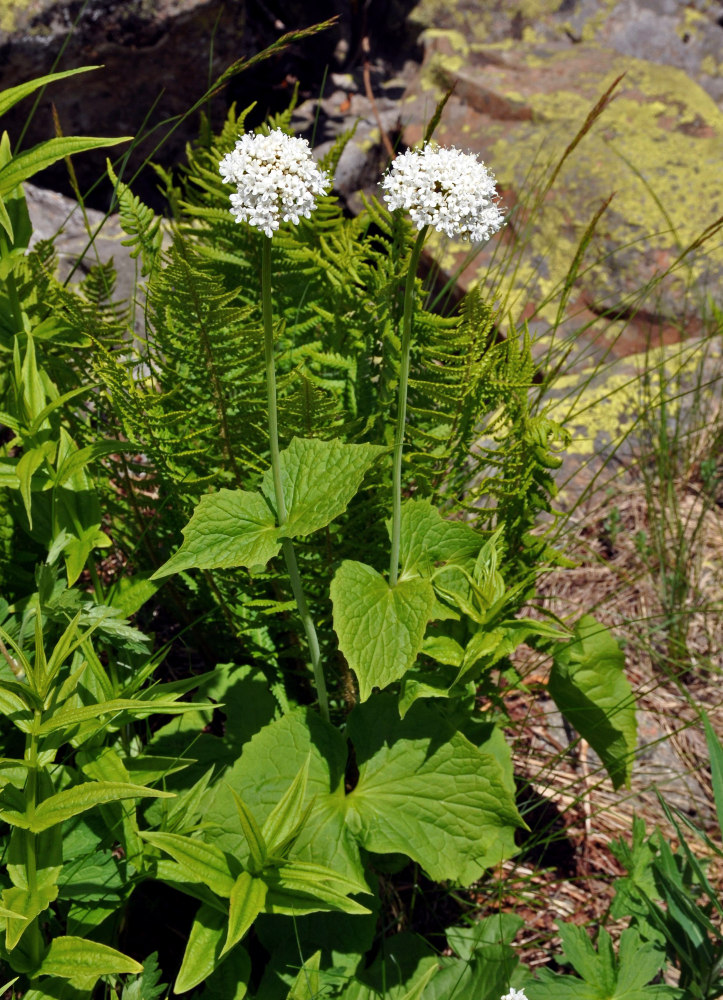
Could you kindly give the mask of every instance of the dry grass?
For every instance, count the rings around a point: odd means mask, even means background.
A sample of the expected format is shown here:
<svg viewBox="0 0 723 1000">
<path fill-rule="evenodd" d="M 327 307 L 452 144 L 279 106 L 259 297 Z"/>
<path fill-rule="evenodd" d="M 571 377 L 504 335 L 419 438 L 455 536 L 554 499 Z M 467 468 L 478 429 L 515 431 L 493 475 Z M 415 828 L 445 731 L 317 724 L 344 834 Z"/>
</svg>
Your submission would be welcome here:
<svg viewBox="0 0 723 1000">
<path fill-rule="evenodd" d="M 513 724 L 515 770 L 528 784 L 532 812 L 544 850 L 527 861 L 525 853 L 506 863 L 498 873 L 501 908 L 523 915 L 527 925 L 520 939 L 525 962 L 534 965 L 546 964 L 556 949 L 555 925 L 558 919 L 597 926 L 604 919 L 614 893 L 613 881 L 622 871 L 608 848 L 612 839 L 630 839 L 634 814 L 643 817 L 650 833 L 657 825 L 672 843 L 677 838 L 657 795 L 681 810 L 720 843 L 706 744 L 697 709 L 705 709 L 720 739 L 723 733 L 723 506 L 706 504 L 696 482 L 677 483 L 679 509 L 688 524 L 700 523 L 689 569 L 692 585 L 686 613 L 688 663 L 673 663 L 668 656 L 662 604 L 655 576 L 641 556 L 635 537 L 651 530 L 645 485 L 635 470 L 626 470 L 606 491 L 577 504 L 567 520 L 568 538 L 565 551 L 578 565 L 546 575 L 539 588 L 545 608 L 572 622 L 587 612 L 612 629 L 625 648 L 627 675 L 637 696 L 638 746 L 630 789 L 615 792 L 593 751 L 567 727 L 545 687 L 549 664 L 524 646 L 517 652 L 516 665 L 528 683 L 528 692 L 512 691 L 506 701 Z M 708 876 L 723 895 L 723 864 L 713 863 Z"/>
</svg>

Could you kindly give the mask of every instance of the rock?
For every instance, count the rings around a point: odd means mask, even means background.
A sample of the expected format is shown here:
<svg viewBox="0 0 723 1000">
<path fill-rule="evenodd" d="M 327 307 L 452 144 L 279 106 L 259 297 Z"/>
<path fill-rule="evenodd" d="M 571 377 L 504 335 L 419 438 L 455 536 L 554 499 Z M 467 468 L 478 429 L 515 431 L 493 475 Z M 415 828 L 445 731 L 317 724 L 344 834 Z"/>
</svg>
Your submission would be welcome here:
<svg viewBox="0 0 723 1000">
<path fill-rule="evenodd" d="M 135 312 L 135 332 L 140 336 L 144 335 L 143 286 L 138 284 L 136 276 L 137 262 L 130 257 L 129 249 L 120 242 L 127 238 L 120 226 L 119 218 L 116 214 L 107 215 L 91 208 L 86 208 L 84 216 L 77 202 L 58 193 L 26 183 L 24 188 L 33 231 L 31 247 L 40 240 L 53 238 L 58 260 L 58 275 L 61 281 L 72 275 L 71 281 L 79 281 L 88 273 L 89 267 L 99 262 L 106 263 L 112 259 L 117 275 L 115 298 L 130 303 L 135 295 L 137 305 Z M 90 247 L 88 229 L 95 237 Z M 165 246 L 170 245 L 170 237 L 164 236 Z"/>
<path fill-rule="evenodd" d="M 707 429 L 718 424 L 723 410 L 723 343 L 719 337 L 703 340 L 693 339 L 644 353 L 616 359 L 603 366 L 592 364 L 555 377 L 544 389 L 546 415 L 565 426 L 573 438 L 565 451 L 562 465 L 555 478 L 561 493 L 555 501 L 556 507 L 572 511 L 584 496 L 590 509 L 603 508 L 608 491 L 616 486 L 617 477 L 627 470 L 636 470 L 643 456 L 655 452 L 654 443 L 661 430 L 646 418 L 650 413 L 656 420 L 665 417 L 668 440 L 693 442 L 705 440 Z"/>
<path fill-rule="evenodd" d="M 447 276 L 459 271 L 463 287 L 479 283 L 501 308 L 503 327 L 527 320 L 536 337 L 546 336 L 545 351 L 550 350 L 549 330 L 557 328 L 555 350 L 559 351 L 565 337 L 594 342 L 598 357 L 642 351 L 650 337 L 663 344 L 701 333 L 707 298 L 717 294 L 723 277 L 723 253 L 707 244 L 694 246 L 703 231 L 723 215 L 720 164 L 723 159 L 723 116 L 710 97 L 682 71 L 593 46 L 547 42 L 518 45 L 469 43 L 459 32 L 434 29 L 426 32 L 425 60 L 419 75 L 404 95 L 402 116 L 405 144 L 418 143 L 441 95 L 454 84 L 457 88 L 447 103 L 435 137 L 439 143 L 476 151 L 496 174 L 504 202 L 511 210 L 508 228 L 470 262 L 468 246 L 437 240 L 429 245 Z M 566 160 L 551 187 L 545 187 L 545 172 L 559 160 L 600 96 L 624 73 L 610 104 Z M 567 287 L 567 278 L 593 217 L 603 212 L 580 260 L 576 280 Z M 545 193 L 540 204 L 533 203 L 540 190 Z M 563 288 L 566 302 L 558 314 Z"/>
<path fill-rule="evenodd" d="M 457 31 L 469 44 L 503 43 L 514 54 L 521 46 L 555 42 L 571 48 L 580 43 L 608 48 L 621 54 L 681 69 L 719 103 L 723 100 L 723 7 L 719 0 L 563 0 L 461 0 L 454 4 L 439 0 L 421 0 L 411 14 L 411 20 L 422 27 Z"/>
<path fill-rule="evenodd" d="M 82 7 L 78 0 L 0 0 L 0 90 L 50 72 L 56 59 L 60 70 L 91 64 L 103 69 L 54 84 L 44 93 L 24 140 L 24 148 L 54 135 L 51 103 L 55 106 L 64 134 L 146 137 L 131 154 L 130 171 L 135 171 L 148 156 L 167 164 L 179 163 L 186 143 L 198 135 L 200 109 L 188 114 L 212 82 L 237 59 L 254 55 L 279 38 L 284 31 L 322 21 L 345 10 L 344 0 L 316 0 L 312 14 L 301 0 L 285 3 L 283 24 L 263 3 L 226 3 L 221 0 L 92 0 Z M 318 35 L 233 80 L 223 92 L 202 106 L 220 125 L 228 101 L 238 98 L 247 104 L 260 97 L 259 116 L 288 105 L 292 91 L 287 75 L 319 78 L 343 32 L 338 28 Z M 76 157 L 76 169 L 83 189 L 105 174 L 105 151 Z M 33 99 L 28 99 L 4 116 L 2 124 L 14 143 L 20 136 Z M 150 173 L 134 183 L 135 193 L 159 206 L 155 177 Z M 44 186 L 66 188 L 67 169 L 61 163 L 43 176 Z"/>
</svg>

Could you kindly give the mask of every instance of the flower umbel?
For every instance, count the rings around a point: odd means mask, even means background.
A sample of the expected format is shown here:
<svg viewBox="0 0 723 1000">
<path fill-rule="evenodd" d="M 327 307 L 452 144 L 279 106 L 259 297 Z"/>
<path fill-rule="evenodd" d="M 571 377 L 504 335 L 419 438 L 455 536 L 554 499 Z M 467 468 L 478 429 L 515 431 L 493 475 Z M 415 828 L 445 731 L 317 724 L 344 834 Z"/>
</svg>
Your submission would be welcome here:
<svg viewBox="0 0 723 1000">
<path fill-rule="evenodd" d="M 237 185 L 237 192 L 230 194 L 231 212 L 238 223 L 244 221 L 271 237 L 282 221 L 298 224 L 300 216 L 308 218 L 316 206 L 316 198 L 325 193 L 329 185 L 329 175 L 320 169 L 313 159 L 308 140 L 289 136 L 276 128 L 267 135 L 247 133 L 236 143 L 234 150 L 224 156 L 219 165 L 219 170 L 224 182 Z"/>
<path fill-rule="evenodd" d="M 382 181 L 385 200 L 392 211 L 399 208 L 407 211 L 419 230 L 426 226 L 430 226 L 452 238 L 459 237 L 475 242 L 486 241 L 503 225 L 503 215 L 498 206 L 494 177 L 477 157 L 454 148 L 443 148 L 428 143 L 423 149 L 409 150 L 396 157 Z"/>
<path fill-rule="evenodd" d="M 501 997 L 501 1000 L 527 1000 L 524 990 L 517 990 L 511 987 L 510 992 Z"/>
</svg>

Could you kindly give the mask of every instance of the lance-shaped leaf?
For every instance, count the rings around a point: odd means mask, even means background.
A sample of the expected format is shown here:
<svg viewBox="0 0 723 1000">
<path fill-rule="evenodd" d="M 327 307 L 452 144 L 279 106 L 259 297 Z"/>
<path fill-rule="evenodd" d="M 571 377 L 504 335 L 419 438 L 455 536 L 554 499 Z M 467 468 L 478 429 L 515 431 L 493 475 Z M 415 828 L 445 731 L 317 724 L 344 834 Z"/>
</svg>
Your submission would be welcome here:
<svg viewBox="0 0 723 1000">
<path fill-rule="evenodd" d="M 144 840 L 170 855 L 177 863 L 181 870 L 179 874 L 190 883 L 198 882 L 206 885 L 219 896 L 229 899 L 234 885 L 234 877 L 230 869 L 229 862 L 224 852 L 215 846 L 189 837 L 171 833 L 145 831 L 140 834 Z"/>
<path fill-rule="evenodd" d="M 314 1000 L 321 995 L 321 982 L 319 973 L 321 956 L 321 951 L 317 950 L 310 958 L 305 961 L 298 973 L 287 995 L 287 1000 Z"/>
<path fill-rule="evenodd" d="M 173 989 L 177 993 L 183 993 L 198 985 L 211 975 L 221 962 L 221 953 L 227 929 L 227 916 L 203 903 L 196 914 L 187 943 L 181 967 Z"/>
<path fill-rule="evenodd" d="M 236 879 L 231 892 L 227 936 L 221 953 L 222 957 L 236 944 L 240 941 L 250 928 L 260 913 L 264 910 L 267 892 L 267 885 L 262 879 L 252 876 L 249 872 L 244 872 Z"/>
<path fill-rule="evenodd" d="M 59 792 L 40 803 L 32 813 L 22 812 L 16 809 L 0 809 L 0 817 L 11 825 L 39 833 L 51 827 L 98 805 L 125 799 L 149 797 L 173 797 L 173 793 L 166 792 L 142 786 L 117 782 L 87 782 Z"/>
<path fill-rule="evenodd" d="M 636 722 L 634 698 L 631 687 L 624 674 L 624 655 L 613 635 L 591 616 L 583 616 L 575 628 L 576 638 L 558 648 L 554 655 L 548 690 L 562 713 L 582 737 L 587 740 L 603 762 L 616 789 L 629 782 L 636 745 Z"/>
<path fill-rule="evenodd" d="M 274 516 L 262 494 L 239 490 L 222 489 L 215 493 L 202 497 L 189 522 L 183 530 L 184 540 L 180 548 L 150 579 L 155 579 L 192 568 L 204 569 L 264 565 L 280 551 L 279 533 Z"/>
<path fill-rule="evenodd" d="M 100 66 L 85 66 L 59 72 L 36 78 L 22 84 L 3 90 L 0 94 L 0 115 L 4 114 L 16 104 L 39 89 L 62 79 L 101 68 Z"/>
<path fill-rule="evenodd" d="M 18 185 L 59 160 L 74 154 L 98 148 L 111 146 L 131 141 L 132 137 L 106 138 L 68 136 L 53 138 L 41 143 L 26 151 L 15 155 L 7 164 L 0 169 L 0 194 L 4 197 L 10 194 Z"/>
<path fill-rule="evenodd" d="M 374 568 L 362 563 L 346 560 L 341 565 L 333 579 L 330 592 L 333 605 L 333 620 L 341 651 L 357 677 L 361 701 L 366 701 L 375 686 L 382 688 L 399 679 L 412 667 L 418 655 L 435 602 L 433 589 L 429 580 L 421 578 L 400 579 L 393 588 Z"/>
<path fill-rule="evenodd" d="M 135 960 L 108 946 L 94 941 L 72 936 L 55 937 L 34 975 L 47 975 L 69 980 L 74 985 L 81 989 L 90 989 L 101 975 L 128 973 L 137 974 L 143 972 L 143 966 Z"/>
<path fill-rule="evenodd" d="M 269 846 L 269 853 L 277 857 L 284 855 L 300 830 L 306 815 L 304 807 L 308 779 L 310 755 L 307 759 L 287 791 L 266 819 L 261 832 L 264 840 Z"/>
<path fill-rule="evenodd" d="M 151 690 L 147 701 L 141 698 L 129 699 L 118 699 L 78 708 L 63 708 L 48 719 L 44 720 L 36 731 L 43 736 L 59 730 L 71 729 L 76 726 L 93 719 L 100 719 L 105 715 L 117 715 L 125 713 L 135 718 L 144 718 L 154 714 L 183 714 L 190 711 L 196 711 L 206 708 L 215 708 L 211 703 L 191 703 L 177 701 L 173 698 L 163 698 L 153 699 L 153 690 Z"/>
<path fill-rule="evenodd" d="M 267 856 L 267 846 L 262 832 L 253 815 L 237 792 L 232 787 L 231 791 L 237 811 L 238 819 L 249 849 L 249 869 L 255 873 L 260 872 L 264 867 Z"/>
<path fill-rule="evenodd" d="M 307 535 L 326 526 L 342 513 L 358 490 L 366 473 L 385 449 L 381 447 L 368 444 L 347 444 L 337 440 L 327 441 L 294 437 L 289 446 L 280 455 L 282 489 L 287 510 L 287 520 L 283 530 L 285 538 Z M 262 490 L 275 510 L 276 504 L 272 473 L 270 469 L 263 475 Z"/>
</svg>

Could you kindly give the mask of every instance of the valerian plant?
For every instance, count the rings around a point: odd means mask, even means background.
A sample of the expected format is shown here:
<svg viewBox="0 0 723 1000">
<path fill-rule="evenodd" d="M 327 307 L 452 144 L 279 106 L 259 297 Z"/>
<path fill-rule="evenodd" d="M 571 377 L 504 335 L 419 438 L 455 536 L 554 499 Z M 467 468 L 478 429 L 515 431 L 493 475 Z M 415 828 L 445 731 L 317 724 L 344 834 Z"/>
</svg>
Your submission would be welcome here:
<svg viewBox="0 0 723 1000">
<path fill-rule="evenodd" d="M 399 343 L 396 413 L 386 505 L 391 511 L 388 577 L 367 561 L 343 559 L 327 583 L 338 650 L 356 679 L 355 707 L 345 718 L 328 699 L 326 675 L 339 659 L 324 661 L 295 553 L 295 541 L 328 529 L 351 508 L 366 477 L 376 469 L 377 495 L 383 491 L 385 446 L 331 438 L 294 436 L 282 451 L 279 446 L 275 345 L 284 329 L 272 316 L 272 245 L 286 223 L 288 232 L 313 210 L 326 185 L 324 174 L 311 162 L 308 146 L 278 129 L 245 136 L 219 161 L 223 182 L 236 184 L 230 210 L 236 222 L 254 229 L 264 350 L 269 462 L 256 490 L 224 489 L 203 496 L 185 529 L 182 547 L 155 573 L 156 580 L 176 572 L 242 568 L 260 573 L 282 550 L 299 619 L 303 626 L 321 717 L 302 707 L 288 710 L 255 733 L 217 791 L 205 817 L 218 831 L 212 841 L 235 857 L 253 859 L 252 837 L 228 826 L 240 799 L 260 823 L 266 823 L 304 764 L 309 765 L 307 820 L 291 848 L 291 858 L 331 869 L 372 888 L 364 854 L 403 854 L 420 864 L 431 878 L 469 884 L 514 852 L 514 832 L 525 825 L 516 809 L 510 753 L 494 720 L 475 720 L 473 706 L 478 679 L 523 641 L 544 641 L 558 648 L 555 687 L 560 706 L 571 711 L 583 700 L 602 714 L 616 738 L 604 744 L 584 721 L 580 722 L 605 761 L 617 785 L 627 780 L 634 741 L 634 712 L 619 660 L 607 646 L 607 633 L 588 624 L 581 637 L 572 637 L 556 624 L 514 617 L 509 613 L 518 589 L 505 586 L 501 530 L 482 534 L 469 521 L 445 518 L 430 500 L 412 496 L 403 502 L 402 464 L 418 262 L 429 226 L 478 240 L 490 237 L 503 221 L 491 176 L 474 157 L 429 145 L 394 162 L 385 184 L 404 247 L 409 241 L 402 213 L 409 209 L 419 233 L 406 254 Z M 203 939 L 221 958 L 223 929 L 220 923 Z M 347 538 L 348 547 L 364 551 L 364 538 Z M 420 670 L 420 653 L 439 666 Z"/>
<path fill-rule="evenodd" d="M 510 945 L 521 923 L 510 915 L 447 932 L 450 958 L 403 933 L 374 949 L 384 879 L 406 860 L 434 880 L 469 886 L 516 851 L 516 832 L 523 829 L 502 710 L 479 711 L 479 691 L 494 699 L 500 670 L 515 680 L 509 655 L 524 641 L 551 651 L 550 694 L 599 755 L 617 788 L 629 779 L 636 721 L 620 652 L 612 636 L 588 616 L 569 632 L 558 622 L 520 616 L 539 571 L 557 556 L 531 534 L 539 509 L 548 510 L 562 429 L 530 412 L 527 394 L 534 374 L 527 337 L 501 344 L 495 337 L 492 309 L 472 293 L 457 316 L 441 316 L 427 308 L 417 267 L 429 228 L 481 242 L 503 224 L 493 177 L 473 156 L 428 144 L 397 156 L 383 183 L 387 204 L 372 198 L 357 219 L 346 219 L 328 188 L 344 139 L 317 165 L 306 142 L 289 135 L 288 114 L 250 134 L 233 108 L 219 138 L 205 129 L 177 183 L 165 174 L 174 216 L 171 234 L 110 167 L 122 223 L 143 284 L 146 330 L 141 344 L 128 340 L 126 307 L 113 301 L 111 269 L 99 269 L 75 290 L 56 281 L 50 245 L 27 252 L 30 227 L 18 173 L 0 174 L 0 336 L 9 364 L 2 380 L 0 507 L 35 564 L 0 602 L 0 699 L 3 705 L 0 817 L 5 824 L 0 956 L 30 999 L 82 1000 L 109 988 L 128 1000 L 154 1000 L 173 977 L 174 991 L 212 1000 L 258 996 L 308 1000 L 326 991 L 354 1000 L 377 992 L 396 999 L 523 1000 L 529 979 Z M 173 959 L 122 946 L 135 895 L 160 886 L 188 923 Z M 164 663 L 129 614 L 166 639 L 170 610 L 210 670 Z M 483 429 L 493 438 L 476 488 L 466 459 Z M 128 569 L 113 581 L 98 557 L 111 543 Z M 93 364 L 67 359 L 70 344 Z"/>
</svg>

